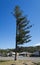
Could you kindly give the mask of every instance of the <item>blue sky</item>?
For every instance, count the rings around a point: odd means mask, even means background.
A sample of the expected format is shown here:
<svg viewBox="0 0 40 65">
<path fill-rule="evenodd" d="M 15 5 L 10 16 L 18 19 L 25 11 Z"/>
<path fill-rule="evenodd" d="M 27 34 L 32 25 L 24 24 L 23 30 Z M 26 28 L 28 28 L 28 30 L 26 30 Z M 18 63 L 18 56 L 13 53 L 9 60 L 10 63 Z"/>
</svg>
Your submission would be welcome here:
<svg viewBox="0 0 40 65">
<path fill-rule="evenodd" d="M 0 48 L 15 48 L 15 42 L 16 44 L 15 39 L 16 35 L 15 37 L 16 27 L 16 22 L 15 17 L 10 13 L 13 12 L 14 9 L 16 5 L 19 5 L 22 11 L 23 10 L 24 11 L 23 14 L 27 15 L 29 20 L 30 20 L 31 24 L 35 24 L 34 25 L 31 29 L 31 33 L 30 34 L 32 35 L 32 39 L 31 37 L 32 41 L 31 42 L 23 45 L 24 46 L 29 46 L 40 45 L 40 0 L 0 0 Z"/>
</svg>

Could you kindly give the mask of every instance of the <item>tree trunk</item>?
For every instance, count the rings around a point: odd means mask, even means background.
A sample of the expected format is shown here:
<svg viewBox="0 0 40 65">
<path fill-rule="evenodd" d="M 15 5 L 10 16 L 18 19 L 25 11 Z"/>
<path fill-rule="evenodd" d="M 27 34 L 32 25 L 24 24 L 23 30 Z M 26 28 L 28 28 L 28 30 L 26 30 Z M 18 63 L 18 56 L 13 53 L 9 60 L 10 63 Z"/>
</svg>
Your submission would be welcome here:
<svg viewBox="0 0 40 65">
<path fill-rule="evenodd" d="M 17 59 L 17 42 L 16 44 L 15 55 L 15 62 Z"/>
<path fill-rule="evenodd" d="M 16 62 L 17 58 L 17 41 L 16 39 L 15 50 L 15 59 L 14 59 Z M 16 35 L 17 33 L 17 21 L 16 23 Z"/>
</svg>

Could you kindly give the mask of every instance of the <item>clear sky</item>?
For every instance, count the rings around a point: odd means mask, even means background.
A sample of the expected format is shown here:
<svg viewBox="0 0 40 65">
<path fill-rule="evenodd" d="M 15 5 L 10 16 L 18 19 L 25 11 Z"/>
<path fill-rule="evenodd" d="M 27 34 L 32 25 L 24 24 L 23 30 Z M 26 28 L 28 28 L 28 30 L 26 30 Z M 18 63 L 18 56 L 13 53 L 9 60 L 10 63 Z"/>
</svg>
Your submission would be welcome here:
<svg viewBox="0 0 40 65">
<path fill-rule="evenodd" d="M 32 35 L 32 39 L 31 37 L 32 41 L 29 43 L 23 45 L 25 46 L 29 46 L 40 45 L 40 0 L 0 0 L 0 48 L 15 48 L 15 38 L 16 26 L 16 22 L 15 17 L 10 13 L 13 12 L 14 9 L 16 5 L 19 5 L 22 11 L 23 9 L 24 13 L 22 14 L 28 15 L 28 19 L 30 20 L 31 24 L 35 24 L 34 25 L 31 29 L 31 33 L 30 34 Z"/>
</svg>

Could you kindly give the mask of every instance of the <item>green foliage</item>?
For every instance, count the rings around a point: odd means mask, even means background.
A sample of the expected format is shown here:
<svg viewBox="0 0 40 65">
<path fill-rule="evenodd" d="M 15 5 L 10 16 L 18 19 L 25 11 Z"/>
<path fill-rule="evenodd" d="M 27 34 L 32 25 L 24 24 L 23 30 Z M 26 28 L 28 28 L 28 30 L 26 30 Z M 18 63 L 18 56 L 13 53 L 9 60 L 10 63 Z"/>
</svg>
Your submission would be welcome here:
<svg viewBox="0 0 40 65">
<path fill-rule="evenodd" d="M 40 51 L 40 46 L 36 46 L 34 47 L 18 47 L 17 51 L 20 52 L 31 52 L 32 53 L 36 51 Z"/>
<path fill-rule="evenodd" d="M 17 47 L 17 52 L 31 52 L 31 53 L 36 51 L 40 51 L 40 46 L 37 46 L 33 47 Z M 7 53 L 12 52 L 10 51 L 15 52 L 15 49 L 7 49 L 3 50 L 5 49 L 0 49 L 0 54 L 2 50 L 2 53 L 6 54 Z"/>
<path fill-rule="evenodd" d="M 31 22 L 24 16 L 23 17 L 22 11 L 21 11 L 19 6 L 16 6 L 14 10 L 14 14 L 16 19 L 16 41 L 17 45 L 30 42 L 31 41 L 30 37 L 31 39 L 30 32 L 30 28 L 33 26 L 28 24 Z"/>
</svg>

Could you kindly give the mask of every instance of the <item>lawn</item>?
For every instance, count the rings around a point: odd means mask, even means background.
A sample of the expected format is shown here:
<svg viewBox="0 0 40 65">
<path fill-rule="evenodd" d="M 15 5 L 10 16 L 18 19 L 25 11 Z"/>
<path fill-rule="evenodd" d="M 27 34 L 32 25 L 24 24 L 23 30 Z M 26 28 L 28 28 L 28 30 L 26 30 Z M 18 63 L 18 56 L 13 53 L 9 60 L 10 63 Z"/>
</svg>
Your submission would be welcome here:
<svg viewBox="0 0 40 65">
<path fill-rule="evenodd" d="M 34 65 L 40 65 L 40 62 L 36 63 L 35 64 L 33 61 Z"/>
<path fill-rule="evenodd" d="M 40 65 L 40 62 L 37 64 Z"/>
<path fill-rule="evenodd" d="M 31 61 L 21 60 L 14 61 L 10 60 L 11 61 L 6 60 L 8 61 L 1 60 L 0 63 L 0 65 L 40 65 L 40 63 L 35 64 L 37 63 L 32 63 Z"/>
<path fill-rule="evenodd" d="M 0 65 L 11 65 L 16 63 L 13 61 L 8 61 L 10 60 L 6 61 L 2 60 L 0 61 Z"/>
<path fill-rule="evenodd" d="M 16 61 L 0 61 L 0 65 L 31 65 L 32 64 L 31 61 L 22 60 L 18 60 Z"/>
</svg>

